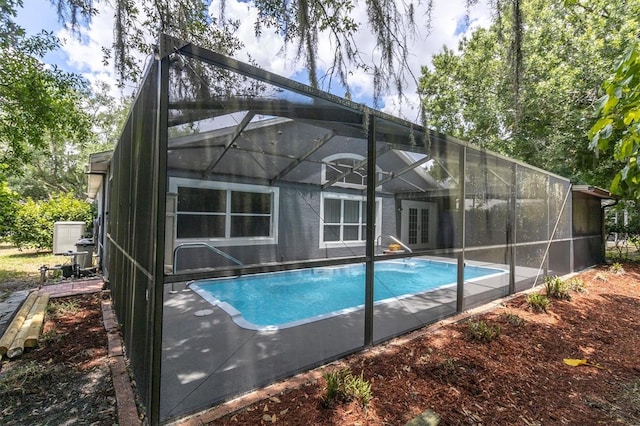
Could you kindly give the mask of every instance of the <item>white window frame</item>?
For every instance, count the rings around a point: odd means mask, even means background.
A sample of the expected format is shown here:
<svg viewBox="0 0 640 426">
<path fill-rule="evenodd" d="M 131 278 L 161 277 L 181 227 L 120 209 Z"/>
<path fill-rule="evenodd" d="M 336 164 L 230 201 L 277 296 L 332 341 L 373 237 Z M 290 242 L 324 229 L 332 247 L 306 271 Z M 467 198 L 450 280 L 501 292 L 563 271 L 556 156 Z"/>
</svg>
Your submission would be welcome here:
<svg viewBox="0 0 640 426">
<path fill-rule="evenodd" d="M 321 175 L 321 184 L 324 184 L 328 182 L 327 175 L 327 167 L 329 167 L 330 163 L 337 163 L 340 159 L 351 160 L 359 162 L 365 159 L 365 157 L 361 155 L 353 153 L 338 153 L 326 157 L 322 160 Z M 345 182 L 341 181 L 337 181 L 331 186 L 348 188 L 355 189 L 365 189 L 367 184 L 358 184 Z M 378 166 L 376 166 L 376 174 L 382 173 L 382 169 Z M 364 177 L 365 182 L 367 177 Z"/>
<path fill-rule="evenodd" d="M 174 177 L 169 179 L 169 192 L 178 194 L 178 187 L 200 188 L 202 189 L 225 190 L 227 194 L 227 199 L 225 217 L 225 237 L 219 238 L 176 238 L 176 244 L 188 242 L 207 242 L 214 243 L 213 245 L 237 246 L 248 245 L 265 245 L 278 243 L 279 193 L 279 188 L 275 187 L 247 184 L 242 184 L 223 182 Z M 247 237 L 230 237 L 231 221 L 231 205 L 229 198 L 231 192 L 240 192 L 267 193 L 272 194 L 271 229 L 271 236 Z M 177 219 L 174 225 L 177 227 Z M 181 214 L 178 210 L 177 215 Z"/>
<path fill-rule="evenodd" d="M 362 207 L 362 202 L 360 205 L 360 223 L 362 227 L 361 240 L 337 241 L 324 241 L 324 228 L 326 224 L 324 217 L 324 207 L 325 199 L 334 199 L 354 201 L 366 201 L 366 196 L 328 192 L 323 192 L 320 201 L 320 218 L 319 245 L 320 249 L 331 248 L 358 247 L 366 245 L 366 212 Z M 376 209 L 376 224 L 375 235 L 379 235 L 379 231 L 382 225 L 382 197 L 375 197 Z M 343 220 L 344 210 L 345 209 L 341 208 L 341 214 L 340 223 L 341 229 L 345 225 Z"/>
</svg>

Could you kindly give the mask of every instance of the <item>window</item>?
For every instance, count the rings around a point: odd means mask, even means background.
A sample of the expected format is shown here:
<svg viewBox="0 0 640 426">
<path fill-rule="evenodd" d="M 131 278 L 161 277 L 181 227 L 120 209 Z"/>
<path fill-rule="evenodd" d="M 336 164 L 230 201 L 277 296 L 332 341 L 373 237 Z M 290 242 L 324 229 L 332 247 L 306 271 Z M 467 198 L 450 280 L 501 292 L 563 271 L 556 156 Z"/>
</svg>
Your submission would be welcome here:
<svg viewBox="0 0 640 426">
<path fill-rule="evenodd" d="M 331 186 L 336 186 L 349 188 L 362 189 L 366 188 L 367 180 L 367 163 L 362 164 L 365 157 L 357 154 L 347 153 L 341 153 L 329 156 L 323 159 L 321 174 L 321 180 L 322 184 L 332 181 L 337 178 L 340 178 Z M 377 168 L 378 175 L 382 169 Z M 343 173 L 348 173 L 344 176 L 342 176 Z"/>
<path fill-rule="evenodd" d="M 172 178 L 170 182 L 170 190 L 178 195 L 177 207 L 176 238 L 181 239 L 223 241 L 228 245 L 251 244 L 276 244 L 277 237 L 278 188 L 260 186 L 196 180 L 181 178 Z"/>
<path fill-rule="evenodd" d="M 346 194 L 323 193 L 321 200 L 321 211 L 320 248 L 326 248 L 352 246 L 364 245 L 366 237 L 366 197 Z M 376 198 L 376 228 L 381 224 L 381 198 Z"/>
</svg>

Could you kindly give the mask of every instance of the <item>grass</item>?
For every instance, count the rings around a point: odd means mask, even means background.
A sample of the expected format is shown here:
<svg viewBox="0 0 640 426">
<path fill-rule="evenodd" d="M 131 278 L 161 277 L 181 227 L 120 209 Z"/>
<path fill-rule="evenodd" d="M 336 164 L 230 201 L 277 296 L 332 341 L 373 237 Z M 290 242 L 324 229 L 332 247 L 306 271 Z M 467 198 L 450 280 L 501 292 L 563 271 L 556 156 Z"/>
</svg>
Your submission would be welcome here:
<svg viewBox="0 0 640 426">
<path fill-rule="evenodd" d="M 32 361 L 22 364 L 17 365 L 0 375 L 0 400 L 7 397 L 24 395 L 33 386 L 49 385 L 54 372 L 51 366 L 42 365 Z"/>
<path fill-rule="evenodd" d="M 68 300 L 57 300 L 50 303 L 46 312 L 53 317 L 64 316 L 69 315 L 73 315 L 77 314 L 80 310 L 80 306 L 75 300 L 72 299 Z"/>
<path fill-rule="evenodd" d="M 7 243 L 0 243 L 0 290 L 10 283 L 16 281 L 26 282 L 35 286 L 40 282 L 40 267 L 44 265 L 53 266 L 63 264 L 68 262 L 69 258 L 65 256 L 56 256 L 49 252 L 45 252 L 32 249 L 19 249 Z"/>
</svg>

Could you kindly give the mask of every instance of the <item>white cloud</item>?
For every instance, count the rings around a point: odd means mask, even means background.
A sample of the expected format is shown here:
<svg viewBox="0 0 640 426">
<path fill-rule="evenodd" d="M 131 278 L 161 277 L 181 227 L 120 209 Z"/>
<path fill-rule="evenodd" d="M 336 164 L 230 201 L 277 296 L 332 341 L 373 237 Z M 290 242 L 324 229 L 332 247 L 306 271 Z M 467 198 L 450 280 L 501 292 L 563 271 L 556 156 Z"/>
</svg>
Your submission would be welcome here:
<svg viewBox="0 0 640 426">
<path fill-rule="evenodd" d="M 417 83 L 414 79 L 419 79 L 421 66 L 429 64 L 432 55 L 440 51 L 443 45 L 455 48 L 463 34 L 455 34 L 459 22 L 464 19 L 466 12 L 465 0 L 436 0 L 432 11 L 431 28 L 430 32 L 425 28 L 426 20 L 424 4 L 419 4 L 415 12 L 416 33 L 409 46 L 409 68 L 413 76 L 408 73 L 404 92 L 407 97 L 400 102 L 395 95 L 383 96 L 384 111 L 413 120 L 418 119 L 417 110 L 418 100 L 416 95 Z M 244 43 L 246 52 L 264 69 L 289 77 L 305 71 L 303 62 L 296 58 L 295 46 L 289 46 L 288 51 L 282 52 L 284 42 L 281 36 L 267 30 L 259 38 L 254 35 L 254 23 L 258 13 L 252 3 L 244 3 L 238 0 L 226 1 L 226 16 L 241 21 L 239 36 Z M 362 29 L 353 37 L 362 56 L 372 65 L 379 60 L 379 55 L 375 50 L 375 40 L 366 23 L 367 19 L 364 2 L 359 2 L 354 10 L 354 17 Z M 363 70 L 353 68 L 350 73 L 349 80 L 353 100 L 359 102 L 370 102 L 373 96 L 373 75 Z M 327 34 L 321 34 L 318 49 L 318 67 L 325 70 L 331 66 L 335 49 L 334 40 Z M 476 28 L 490 25 L 491 14 L 488 6 L 481 1 L 469 11 L 469 25 L 467 33 Z M 339 83 L 334 77 L 331 87 L 338 95 L 342 95 Z M 328 90 L 329 78 L 322 81 L 324 90 Z M 212 10 L 216 12 L 218 5 L 212 6 Z"/>
<path fill-rule="evenodd" d="M 255 37 L 254 26 L 258 13 L 253 3 L 240 0 L 225 0 L 225 17 L 239 20 L 240 24 L 237 35 L 244 44 L 244 49 L 235 56 L 245 61 L 250 57 L 266 70 L 288 77 L 306 75 L 303 62 L 299 59 L 294 45 L 285 46 L 282 36 L 272 29 L 264 28 L 260 37 Z M 424 4 L 419 4 L 415 10 L 416 33 L 409 46 L 409 68 L 415 79 L 419 79 L 421 66 L 429 64 L 432 55 L 440 51 L 444 44 L 455 49 L 462 35 L 455 33 L 466 12 L 465 0 L 435 0 L 431 18 L 431 32 L 425 28 L 426 20 Z M 111 47 L 113 39 L 113 9 L 105 2 L 99 2 L 100 14 L 83 32 L 83 39 L 79 40 L 66 30 L 61 30 L 59 36 L 67 40 L 64 50 L 68 57 L 69 64 L 92 81 L 99 78 L 115 86 L 115 79 L 112 65 L 104 67 L 102 47 Z M 383 111 L 414 121 L 418 119 L 416 87 L 416 82 L 408 72 L 404 91 L 406 98 L 401 101 L 395 95 L 387 95 L 382 98 Z M 362 27 L 354 38 L 361 56 L 373 64 L 380 59 L 375 49 L 375 40 L 366 23 L 367 17 L 364 2 L 357 2 L 353 17 Z M 349 76 L 352 99 L 357 102 L 370 103 L 373 95 L 373 76 L 361 69 L 352 69 Z M 318 49 L 318 67 L 325 70 L 331 65 L 336 46 L 329 34 L 321 34 Z M 480 2 L 470 10 L 470 23 L 467 32 L 490 24 L 491 13 L 485 2 Z M 332 89 L 340 96 L 344 95 L 338 81 L 335 77 L 332 82 Z M 219 1 L 211 3 L 210 10 L 212 14 L 218 14 Z M 323 89 L 328 89 L 329 78 L 322 80 Z"/>
</svg>

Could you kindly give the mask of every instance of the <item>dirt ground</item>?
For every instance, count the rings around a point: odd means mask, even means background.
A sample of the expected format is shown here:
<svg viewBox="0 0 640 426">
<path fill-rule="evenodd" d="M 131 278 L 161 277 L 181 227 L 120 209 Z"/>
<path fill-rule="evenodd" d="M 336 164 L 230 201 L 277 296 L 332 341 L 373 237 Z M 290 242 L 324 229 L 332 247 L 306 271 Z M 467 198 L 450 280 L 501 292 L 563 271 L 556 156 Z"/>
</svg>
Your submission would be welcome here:
<svg viewBox="0 0 640 426">
<path fill-rule="evenodd" d="M 500 335 L 489 343 L 471 339 L 469 323 L 465 321 L 448 325 L 431 332 L 421 331 L 323 368 L 327 373 L 348 367 L 355 376 L 361 374 L 371 384 L 372 400 L 365 409 L 356 401 L 338 403 L 328 408 L 322 401 L 327 392 L 326 381 L 322 379 L 261 401 L 210 424 L 231 425 L 282 424 L 287 425 L 402 425 L 428 410 L 437 413 L 441 425 L 640 425 L 640 266 L 627 264 L 623 275 L 614 274 L 604 267 L 588 271 L 579 276 L 586 285 L 586 293 L 571 292 L 571 301 L 553 299 L 547 313 L 535 313 L 530 310 L 525 296 L 519 296 L 503 306 L 473 317 L 472 322 L 484 321 L 487 326 L 500 328 Z M 590 365 L 569 366 L 562 361 L 566 358 L 587 360 Z"/>
<path fill-rule="evenodd" d="M 322 371 L 331 372 L 347 368 L 370 383 L 372 399 L 365 409 L 357 401 L 323 404 L 327 389 L 325 380 L 310 381 L 301 387 L 285 391 L 210 423 L 217 425 L 402 425 L 429 409 L 438 414 L 441 425 L 590 425 L 601 424 L 640 425 L 640 265 L 624 264 L 625 274 L 617 275 L 602 267 L 579 274 L 586 286 L 587 293 L 573 292 L 571 301 L 554 299 L 547 313 L 533 313 L 522 295 L 502 306 L 470 318 L 477 325 L 481 319 L 489 327 L 500 326 L 499 336 L 487 343 L 471 339 L 468 321 L 427 328 L 324 367 Z M 3 363 L 0 372 L 0 416 L 2 425 L 35 424 L 78 424 L 109 425 L 117 423 L 115 398 L 107 361 L 107 343 L 101 315 L 100 294 L 53 300 L 39 348 L 28 351 L 17 360 Z M 563 358 L 586 359 L 589 364 L 573 367 L 563 363 Z"/>
<path fill-rule="evenodd" d="M 107 358 L 107 336 L 102 321 L 101 294 L 91 294 L 50 300 L 46 319 L 38 348 L 28 349 L 23 355 L 8 362 L 3 360 L 0 372 L 0 424 L 5 425 L 35 425 L 39 424 L 66 425 L 112 425 L 118 423 L 115 394 Z"/>
</svg>

